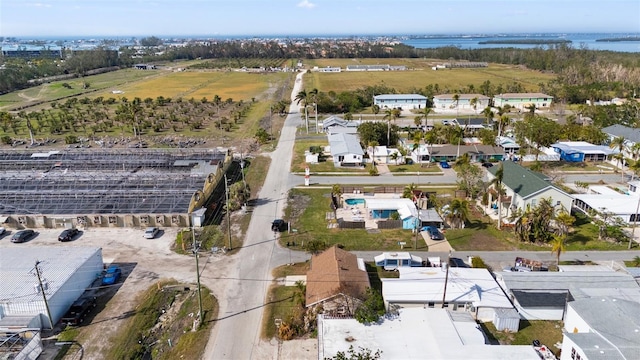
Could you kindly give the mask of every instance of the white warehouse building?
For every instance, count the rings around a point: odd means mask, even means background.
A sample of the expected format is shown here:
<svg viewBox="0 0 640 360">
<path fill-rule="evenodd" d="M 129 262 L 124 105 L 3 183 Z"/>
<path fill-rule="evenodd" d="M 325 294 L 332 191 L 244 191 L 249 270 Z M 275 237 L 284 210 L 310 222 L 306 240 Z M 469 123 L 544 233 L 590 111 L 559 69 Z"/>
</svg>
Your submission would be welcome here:
<svg viewBox="0 0 640 360">
<path fill-rule="evenodd" d="M 14 319 L 29 327 L 49 328 L 49 321 L 45 304 L 39 283 L 35 267 L 37 262 L 52 321 L 54 325 L 59 321 L 74 301 L 82 295 L 102 273 L 103 267 L 102 249 L 85 247 L 33 247 L 25 248 L 3 247 L 0 253 L 0 277 L 2 283 L 0 287 L 0 325 L 4 322 L 15 323 Z"/>
</svg>

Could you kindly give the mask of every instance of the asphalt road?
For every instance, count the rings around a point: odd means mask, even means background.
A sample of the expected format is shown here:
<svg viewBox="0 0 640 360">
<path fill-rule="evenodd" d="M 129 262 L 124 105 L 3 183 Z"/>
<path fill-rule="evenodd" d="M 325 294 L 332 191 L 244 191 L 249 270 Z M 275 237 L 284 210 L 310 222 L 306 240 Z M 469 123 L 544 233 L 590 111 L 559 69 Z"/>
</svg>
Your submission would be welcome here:
<svg viewBox="0 0 640 360">
<path fill-rule="evenodd" d="M 296 127 L 301 121 L 298 106 L 292 101 L 290 112 L 285 121 L 277 147 L 271 155 L 272 161 L 263 186 L 258 196 L 258 205 L 254 207 L 243 248 L 229 260 L 234 264 L 226 275 L 227 286 L 224 293 L 216 294 L 220 305 L 219 318 L 216 323 L 204 355 L 204 359 L 246 359 L 273 358 L 276 354 L 264 353 L 264 347 L 260 345 L 260 334 L 266 294 L 270 283 L 272 267 L 305 258 L 304 254 L 293 254 L 278 246 L 270 225 L 273 220 L 282 216 L 287 194 L 291 186 L 289 176 L 282 176 L 289 173 L 295 137 Z M 292 99 L 302 88 L 302 73 L 299 73 L 292 94 Z M 296 259 L 289 260 L 289 254 Z M 206 271 L 215 271 L 214 267 Z"/>
</svg>

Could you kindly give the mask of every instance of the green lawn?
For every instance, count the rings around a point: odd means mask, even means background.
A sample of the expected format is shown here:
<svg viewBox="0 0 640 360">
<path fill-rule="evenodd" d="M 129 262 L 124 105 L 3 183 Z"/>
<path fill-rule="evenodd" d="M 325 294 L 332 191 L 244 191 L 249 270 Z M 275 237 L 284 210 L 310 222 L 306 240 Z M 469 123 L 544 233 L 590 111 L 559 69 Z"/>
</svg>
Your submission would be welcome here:
<svg viewBox="0 0 640 360">
<path fill-rule="evenodd" d="M 263 317 L 262 330 L 262 338 L 267 339 L 273 339 L 276 335 L 276 330 L 275 319 L 285 320 L 292 316 L 296 307 L 293 297 L 296 290 L 296 286 L 287 287 L 274 285 L 269 290 Z"/>
<path fill-rule="evenodd" d="M 301 249 L 305 242 L 312 240 L 320 240 L 328 245 L 341 244 L 347 250 L 375 250 L 386 251 L 401 250 L 397 242 L 406 242 L 405 249 L 413 249 L 415 236 L 409 230 L 395 229 L 371 233 L 362 229 L 349 229 L 327 228 L 326 214 L 333 212 L 330 208 L 330 188 L 324 189 L 295 189 L 291 190 L 285 215 L 297 232 L 283 235 L 281 239 L 282 244 L 295 242 L 294 249 Z M 540 251 L 551 251 L 550 246 L 524 243 L 518 242 L 512 229 L 498 230 L 492 221 L 475 209 L 472 209 L 469 221 L 464 229 L 446 229 L 445 235 L 452 247 L 459 251 L 510 251 L 517 250 Z M 567 251 L 592 250 L 626 250 L 626 244 L 615 244 L 598 240 L 597 228 L 586 219 L 578 215 L 578 219 L 574 225 L 574 230 L 567 238 Z M 426 191 L 435 191 L 439 193 L 451 193 L 451 189 L 420 187 Z M 426 251 L 427 247 L 422 239 L 418 237 L 417 246 L 418 250 Z"/>
<path fill-rule="evenodd" d="M 503 332 L 497 331 L 493 323 L 482 323 L 483 330 L 492 338 L 498 340 L 501 345 L 532 345 L 533 340 L 539 340 L 541 344 L 545 345 L 558 356 L 560 350 L 553 345 L 562 341 L 562 321 L 536 321 L 520 320 L 520 328 L 518 332 L 514 333 Z"/>
<path fill-rule="evenodd" d="M 305 76 L 305 89 L 316 88 L 324 92 L 334 91 L 338 92 L 354 90 L 368 86 L 382 84 L 394 88 L 400 93 L 410 91 L 416 88 L 423 88 L 428 84 L 438 84 L 443 91 L 452 91 L 472 84 L 477 88 L 484 82 L 488 80 L 494 85 L 500 84 L 505 85 L 515 83 L 522 84 L 526 91 L 540 91 L 538 83 L 545 83 L 553 79 L 554 75 L 526 69 L 512 65 L 490 64 L 489 68 L 467 69 L 453 69 L 441 71 L 434 71 L 430 68 L 441 61 L 414 59 L 320 59 L 312 61 L 319 66 L 339 66 L 344 67 L 351 64 L 386 64 L 394 65 L 403 64 L 412 70 L 387 72 L 354 72 L 326 73 L 314 72 Z"/>
<path fill-rule="evenodd" d="M 414 175 L 419 172 L 421 176 L 424 172 L 425 176 L 430 175 L 438 175 L 442 173 L 442 171 L 437 165 L 432 163 L 430 166 L 426 163 L 421 164 L 399 164 L 401 165 L 388 164 L 389 170 L 396 175 L 401 175 L 402 173 L 406 173 L 409 175 Z"/>
</svg>

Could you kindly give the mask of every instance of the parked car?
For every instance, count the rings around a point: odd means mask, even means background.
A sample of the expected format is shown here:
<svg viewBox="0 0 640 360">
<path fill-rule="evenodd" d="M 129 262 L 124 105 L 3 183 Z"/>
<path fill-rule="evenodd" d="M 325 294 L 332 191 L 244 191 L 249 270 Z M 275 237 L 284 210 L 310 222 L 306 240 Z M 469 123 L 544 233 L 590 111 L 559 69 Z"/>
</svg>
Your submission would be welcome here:
<svg viewBox="0 0 640 360">
<path fill-rule="evenodd" d="M 440 167 L 444 169 L 448 169 L 452 167 L 450 165 L 449 163 L 445 161 L 441 161 L 440 163 Z"/>
<path fill-rule="evenodd" d="M 428 232 L 429 236 L 432 240 L 444 240 L 444 235 L 434 226 L 426 226 L 421 229 L 421 231 L 425 231 Z"/>
<path fill-rule="evenodd" d="M 35 236 L 35 232 L 30 229 L 26 229 L 28 230 L 22 230 L 17 232 L 12 236 L 11 241 L 11 242 L 16 243 L 21 243 L 26 241 Z"/>
<path fill-rule="evenodd" d="M 469 268 L 471 267 L 462 260 L 463 259 L 453 257 L 449 259 L 449 265 L 452 267 Z"/>
<path fill-rule="evenodd" d="M 531 269 L 521 266 L 507 266 L 503 268 L 504 273 L 505 272 L 531 272 Z"/>
<path fill-rule="evenodd" d="M 106 270 L 105 274 L 102 279 L 102 285 L 112 285 L 118 282 L 121 276 L 122 276 L 122 272 L 120 268 L 116 265 L 112 265 Z"/>
<path fill-rule="evenodd" d="M 276 232 L 280 232 L 286 229 L 287 225 L 287 223 L 282 219 L 277 219 L 273 221 L 271 227 L 272 231 Z"/>
<path fill-rule="evenodd" d="M 0 227 L 0 238 L 1 238 L 9 232 L 3 227 Z"/>
<path fill-rule="evenodd" d="M 75 228 L 69 228 L 71 229 L 66 229 L 59 235 L 58 240 L 62 242 L 74 240 L 72 239 L 79 234 L 79 230 Z"/>
<path fill-rule="evenodd" d="M 144 237 L 148 239 L 153 239 L 159 233 L 159 229 L 156 227 L 149 227 L 145 230 Z"/>
<path fill-rule="evenodd" d="M 62 317 L 61 322 L 66 325 L 76 326 L 82 323 L 86 316 L 92 309 L 96 307 L 96 296 L 90 296 L 88 297 L 83 297 L 75 301 L 71 306 L 67 313 Z"/>
<path fill-rule="evenodd" d="M 484 162 L 480 165 L 483 167 L 488 168 L 493 167 L 493 164 L 490 162 Z"/>
</svg>

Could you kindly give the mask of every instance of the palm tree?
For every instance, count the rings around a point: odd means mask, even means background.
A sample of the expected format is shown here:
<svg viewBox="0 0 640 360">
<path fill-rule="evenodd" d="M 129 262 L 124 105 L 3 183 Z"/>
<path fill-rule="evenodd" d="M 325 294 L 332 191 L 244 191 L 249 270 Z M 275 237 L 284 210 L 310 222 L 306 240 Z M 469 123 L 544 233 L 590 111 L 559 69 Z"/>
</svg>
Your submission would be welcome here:
<svg viewBox="0 0 640 360">
<path fill-rule="evenodd" d="M 425 143 L 429 146 L 429 160 L 428 167 L 429 167 L 432 161 L 432 145 L 437 142 L 438 138 L 438 131 L 436 127 L 435 127 L 431 130 L 426 132 L 424 138 Z"/>
<path fill-rule="evenodd" d="M 456 112 L 456 118 L 457 118 L 459 113 L 459 109 L 458 104 L 459 106 L 460 95 L 456 93 L 456 94 L 453 95 L 452 99 L 455 104 Z"/>
<path fill-rule="evenodd" d="M 307 108 L 309 97 L 308 93 L 303 89 L 297 94 L 295 98 L 296 104 L 300 105 L 301 102 L 304 108 L 305 118 L 306 129 L 307 135 L 309 132 L 308 115 Z"/>
<path fill-rule="evenodd" d="M 477 114 L 477 106 L 479 101 L 478 97 L 471 98 L 469 103 L 471 107 L 473 107 L 475 113 Z"/>
<path fill-rule="evenodd" d="M 496 171 L 495 176 L 492 180 L 490 184 L 493 185 L 496 190 L 498 197 L 498 230 L 502 229 L 501 228 L 502 208 L 502 196 L 504 172 L 503 164 L 501 163 Z"/>
<path fill-rule="evenodd" d="M 425 123 L 424 122 L 425 129 L 425 131 L 428 125 L 428 117 L 431 112 L 432 112 L 432 109 L 428 107 L 424 107 L 419 113 L 419 115 L 415 118 L 418 119 L 424 119 Z"/>
<path fill-rule="evenodd" d="M 404 198 L 413 199 L 414 195 L 414 191 L 418 189 L 417 185 L 413 183 L 412 183 L 404 187 L 402 198 L 403 197 Z"/>
<path fill-rule="evenodd" d="M 565 236 L 569 233 L 569 229 L 572 224 L 576 221 L 575 217 L 571 216 L 570 213 L 565 210 L 561 210 L 556 216 L 555 219 L 556 225 L 558 229 L 559 235 Z"/>
<path fill-rule="evenodd" d="M 377 115 L 380 111 L 380 109 L 379 105 L 373 105 L 372 108 L 372 112 L 374 115 L 374 120 L 376 120 Z"/>
<path fill-rule="evenodd" d="M 566 235 L 553 234 L 553 239 L 551 243 L 552 247 L 552 251 L 556 256 L 557 262 L 557 266 L 559 266 L 559 263 L 560 255 L 566 251 L 566 245 L 565 243 Z"/>
<path fill-rule="evenodd" d="M 394 161 L 397 166 L 398 164 L 398 160 L 400 156 L 399 152 L 396 151 L 390 154 L 390 159 Z"/>
<path fill-rule="evenodd" d="M 318 90 L 317 88 L 313 88 L 308 94 L 310 98 L 314 105 L 315 119 L 316 134 L 317 132 L 318 134 L 318 117 L 317 106 L 318 94 Z"/>
<path fill-rule="evenodd" d="M 447 217 L 451 224 L 453 228 L 464 228 L 464 224 L 469 218 L 469 212 L 470 214 L 469 206 L 469 202 L 464 199 L 453 199 L 449 206 L 449 213 Z"/>
<path fill-rule="evenodd" d="M 623 166 L 620 166 L 620 163 L 623 158 L 623 153 L 627 146 L 626 145 L 626 139 L 622 136 L 618 136 L 620 137 L 615 137 L 611 142 L 609 146 L 609 147 L 618 151 L 620 153 L 615 155 L 617 162 L 617 167 L 621 167 L 622 177 L 623 182 L 624 180 L 624 171 Z"/>
<path fill-rule="evenodd" d="M 394 122 L 397 117 L 397 113 L 396 109 L 392 109 L 388 108 L 385 110 L 385 114 L 383 118 L 385 121 L 386 119 L 388 124 L 387 135 L 387 146 L 390 146 L 391 142 L 390 141 L 390 131 L 391 123 L 393 120 Z"/>
</svg>

